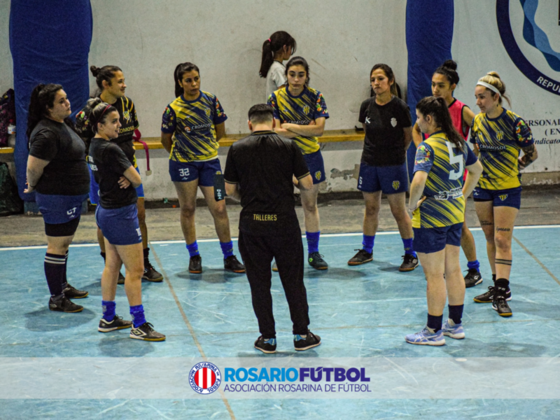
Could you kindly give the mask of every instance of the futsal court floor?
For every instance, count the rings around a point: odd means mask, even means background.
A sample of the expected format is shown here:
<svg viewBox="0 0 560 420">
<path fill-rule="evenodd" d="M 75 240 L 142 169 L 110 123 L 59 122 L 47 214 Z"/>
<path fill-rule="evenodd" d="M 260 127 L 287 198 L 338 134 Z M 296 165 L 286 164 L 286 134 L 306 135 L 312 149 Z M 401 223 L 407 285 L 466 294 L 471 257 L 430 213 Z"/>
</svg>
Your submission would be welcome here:
<svg viewBox="0 0 560 420">
<path fill-rule="evenodd" d="M 63 314 L 47 310 L 48 294 L 43 271 L 44 247 L 1 247 L 0 316 L 0 419 L 58 418 L 271 419 L 318 418 L 327 419 L 468 418 L 560 418 L 560 348 L 557 341 L 560 328 L 560 263 L 557 257 L 560 246 L 560 225 L 516 227 L 514 231 L 511 318 L 500 318 L 488 304 L 476 304 L 471 300 L 491 283 L 489 267 L 485 257 L 483 232 L 473 229 L 485 279 L 482 284 L 466 291 L 464 322 L 467 337 L 463 340 L 446 339 L 445 347 L 416 346 L 405 343 L 404 335 L 421 329 L 426 321 L 425 280 L 421 267 L 410 273 L 399 273 L 403 245 L 397 232 L 380 232 L 376 239 L 373 263 L 351 268 L 346 263 L 361 243 L 360 233 L 322 235 L 320 248 L 331 268 L 321 273 L 306 266 L 305 277 L 310 309 L 311 330 L 322 337 L 322 346 L 297 354 L 293 349 L 289 314 L 278 274 L 273 274 L 273 293 L 279 353 L 266 356 L 252 347 L 259 334 L 245 274 L 224 273 L 219 243 L 213 239 L 199 242 L 204 271 L 200 276 L 188 273 L 188 255 L 181 241 L 152 241 L 152 263 L 165 275 L 162 283 L 143 283 L 143 299 L 148 321 L 168 336 L 165 342 L 151 343 L 128 339 L 128 329 L 106 334 L 96 332 L 101 313 L 100 273 L 103 267 L 95 244 L 78 244 L 71 247 L 68 273 L 72 286 L 89 291 L 89 297 L 79 301 L 85 311 L 75 314 Z M 224 392 L 224 385 L 212 395 L 198 395 L 188 386 L 189 370 L 199 361 L 210 361 L 222 369 L 227 366 L 305 367 L 327 365 L 364 367 L 370 380 L 367 392 Z M 123 286 L 117 287 L 117 314 L 128 316 L 128 307 Z"/>
</svg>

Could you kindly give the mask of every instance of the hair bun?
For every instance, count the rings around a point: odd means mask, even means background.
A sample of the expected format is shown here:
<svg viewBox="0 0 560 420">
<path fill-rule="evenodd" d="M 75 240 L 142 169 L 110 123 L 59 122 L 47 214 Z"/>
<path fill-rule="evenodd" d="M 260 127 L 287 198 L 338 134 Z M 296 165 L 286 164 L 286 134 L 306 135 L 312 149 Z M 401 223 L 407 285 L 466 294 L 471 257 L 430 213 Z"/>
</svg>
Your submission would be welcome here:
<svg viewBox="0 0 560 420">
<path fill-rule="evenodd" d="M 454 70 L 457 70 L 457 63 L 453 60 L 449 59 L 451 60 L 447 60 L 443 63 L 442 67 L 447 68 Z"/>
<path fill-rule="evenodd" d="M 99 73 L 100 69 L 97 67 L 92 65 L 91 67 L 90 65 L 90 70 L 93 76 L 96 77 Z"/>
<path fill-rule="evenodd" d="M 494 71 L 491 71 L 487 73 L 487 75 L 497 78 L 501 80 L 501 79 L 498 73 Z"/>
</svg>

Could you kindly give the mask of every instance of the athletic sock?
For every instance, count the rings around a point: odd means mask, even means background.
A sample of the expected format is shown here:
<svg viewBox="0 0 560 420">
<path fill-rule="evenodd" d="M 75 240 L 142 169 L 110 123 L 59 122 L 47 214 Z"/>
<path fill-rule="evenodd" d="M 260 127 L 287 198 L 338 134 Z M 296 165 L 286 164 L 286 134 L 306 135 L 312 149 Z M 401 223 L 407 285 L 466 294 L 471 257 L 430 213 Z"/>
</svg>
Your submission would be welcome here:
<svg viewBox="0 0 560 420">
<path fill-rule="evenodd" d="M 198 249 L 198 245 L 196 240 L 191 244 L 187 244 L 186 247 L 188 251 L 191 258 L 195 256 L 201 255 L 200 254 Z"/>
<path fill-rule="evenodd" d="M 375 237 L 375 235 L 371 236 L 363 234 L 363 240 L 362 244 L 363 246 L 363 250 L 370 254 L 372 253 L 374 245 Z"/>
<path fill-rule="evenodd" d="M 495 286 L 496 280 L 496 274 L 492 274 L 492 279 Z"/>
<path fill-rule="evenodd" d="M 461 324 L 464 305 L 455 305 L 457 306 L 448 305 L 449 313 L 449 317 L 453 322 L 455 324 Z"/>
<path fill-rule="evenodd" d="M 134 328 L 137 328 L 147 322 L 145 318 L 143 305 L 138 305 L 136 306 L 131 306 L 130 309 L 130 313 L 132 317 Z"/>
<path fill-rule="evenodd" d="M 411 255 L 416 258 L 418 256 L 417 255 L 413 248 L 413 238 L 409 238 L 411 239 L 402 239 L 404 247 L 405 254 Z"/>
<path fill-rule="evenodd" d="M 496 280 L 495 285 L 496 288 L 503 289 L 507 292 L 509 290 L 510 290 L 509 284 L 509 280 L 504 278 L 501 278 Z"/>
<path fill-rule="evenodd" d="M 100 252 L 100 254 L 104 261 L 106 261 L 106 253 L 104 252 Z"/>
<path fill-rule="evenodd" d="M 114 319 L 115 315 L 115 311 L 116 305 L 115 301 L 106 301 L 102 300 L 103 319 L 104 319 L 109 322 L 110 322 Z"/>
<path fill-rule="evenodd" d="M 316 232 L 306 232 L 306 236 L 308 245 L 308 254 L 313 254 L 311 253 L 319 252 L 319 245 L 320 231 Z"/>
<path fill-rule="evenodd" d="M 67 249 L 65 256 L 64 273 L 62 287 L 63 291 L 67 286 L 68 285 L 67 278 L 67 274 L 68 258 L 69 252 Z"/>
<path fill-rule="evenodd" d="M 63 293 L 63 289 L 66 255 L 61 255 L 46 253 L 44 261 L 44 269 L 46 278 L 50 292 L 52 296 L 58 296 Z"/>
<path fill-rule="evenodd" d="M 442 325 L 443 315 L 437 316 L 435 316 L 428 314 L 428 318 L 427 327 L 432 330 L 436 333 L 440 331 L 442 329 Z"/>
<path fill-rule="evenodd" d="M 233 242 L 231 241 L 227 242 L 220 242 L 220 245 L 225 259 L 229 257 L 234 255 L 233 252 Z"/>
<path fill-rule="evenodd" d="M 469 270 L 474 269 L 478 271 L 480 271 L 480 264 L 478 260 L 473 260 L 475 261 L 469 261 L 467 265 L 467 266 Z"/>
<path fill-rule="evenodd" d="M 149 263 L 149 256 L 150 248 L 148 247 L 143 249 L 144 264 L 145 268 Z"/>
</svg>

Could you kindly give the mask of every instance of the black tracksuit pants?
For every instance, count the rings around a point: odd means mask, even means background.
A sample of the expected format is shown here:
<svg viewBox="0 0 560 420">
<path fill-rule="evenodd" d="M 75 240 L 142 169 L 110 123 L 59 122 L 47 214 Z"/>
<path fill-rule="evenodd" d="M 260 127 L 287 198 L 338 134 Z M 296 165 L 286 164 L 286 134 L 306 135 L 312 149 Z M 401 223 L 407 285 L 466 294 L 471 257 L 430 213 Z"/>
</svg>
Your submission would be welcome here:
<svg viewBox="0 0 560 420">
<path fill-rule="evenodd" d="M 246 273 L 250 284 L 253 308 L 258 321 L 261 335 L 265 338 L 275 338 L 276 334 L 271 291 L 271 263 L 274 257 L 276 262 L 289 307 L 293 328 L 293 334 L 307 334 L 309 325 L 308 306 L 305 286 L 303 280 L 304 256 L 301 231 L 298 225 L 294 225 L 292 228 L 284 229 L 280 235 L 257 236 L 241 231 L 238 242 L 240 253 L 246 268 Z"/>
</svg>

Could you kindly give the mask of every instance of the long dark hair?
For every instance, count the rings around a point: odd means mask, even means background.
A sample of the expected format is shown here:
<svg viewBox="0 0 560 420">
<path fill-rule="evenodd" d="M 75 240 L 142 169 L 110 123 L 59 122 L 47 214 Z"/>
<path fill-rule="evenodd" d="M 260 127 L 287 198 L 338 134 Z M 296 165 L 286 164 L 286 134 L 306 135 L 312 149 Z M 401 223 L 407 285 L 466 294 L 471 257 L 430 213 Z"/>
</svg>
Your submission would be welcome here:
<svg viewBox="0 0 560 420">
<path fill-rule="evenodd" d="M 420 114 L 422 114 L 425 118 L 428 114 L 435 120 L 436 126 L 440 127 L 446 135 L 448 139 L 453 145 L 462 150 L 466 143 L 453 125 L 447 105 L 444 98 L 438 97 L 430 96 L 422 99 L 417 103 L 416 108 Z"/>
<path fill-rule="evenodd" d="M 107 65 L 100 68 L 93 66 L 89 67 L 92 74 L 96 79 L 96 83 L 100 91 L 100 94 L 103 90 L 103 81 L 107 81 L 110 86 L 111 80 L 115 75 L 117 71 L 123 71 L 117 66 L 111 65 Z"/>
<path fill-rule="evenodd" d="M 390 87 L 390 91 L 392 95 L 399 97 L 396 81 L 392 68 L 386 64 L 380 63 L 378 63 L 373 66 L 370 72 L 370 79 L 373 72 L 374 71 L 380 69 L 383 71 L 389 80 L 389 82 L 393 81 L 393 83 Z"/>
<path fill-rule="evenodd" d="M 270 36 L 263 44 L 262 49 L 262 55 L 261 66 L 259 72 L 260 77 L 266 78 L 269 70 L 274 60 L 274 56 L 276 52 L 282 49 L 284 45 L 292 49 L 292 54 L 296 52 L 297 46 L 295 39 L 291 35 L 284 31 L 277 31 Z"/>
<path fill-rule="evenodd" d="M 455 84 L 456 86 L 459 82 L 459 76 L 457 71 L 457 63 L 452 60 L 446 60 L 441 66 L 437 68 L 434 74 L 440 74 L 446 77 L 451 85 Z"/>
<path fill-rule="evenodd" d="M 100 98 L 96 97 L 88 100 L 86 105 L 82 111 L 84 112 L 88 123 L 94 133 L 97 133 L 97 123 L 104 123 L 108 115 L 112 112 L 118 110 L 113 106 L 108 104 L 102 101 Z"/>
<path fill-rule="evenodd" d="M 184 74 L 190 71 L 195 70 L 200 74 L 199 68 L 195 64 L 188 62 L 178 64 L 174 72 L 175 88 L 175 96 L 178 97 L 182 95 L 184 91 L 180 84 L 180 80 L 181 81 Z"/>
<path fill-rule="evenodd" d="M 288 62 L 285 69 L 285 74 L 287 77 L 289 69 L 289 68 L 293 66 L 300 65 L 304 67 L 306 74 L 307 78 L 306 79 L 305 85 L 308 86 L 310 78 L 309 70 L 309 66 L 307 62 L 303 57 L 297 56 L 296 57 L 292 57 Z"/>
<path fill-rule="evenodd" d="M 47 109 L 54 107 L 54 102 L 57 92 L 64 88 L 58 84 L 39 84 L 32 90 L 28 111 L 28 116 L 27 129 L 26 133 L 29 140 L 33 130 L 40 120 L 49 116 Z"/>
</svg>

